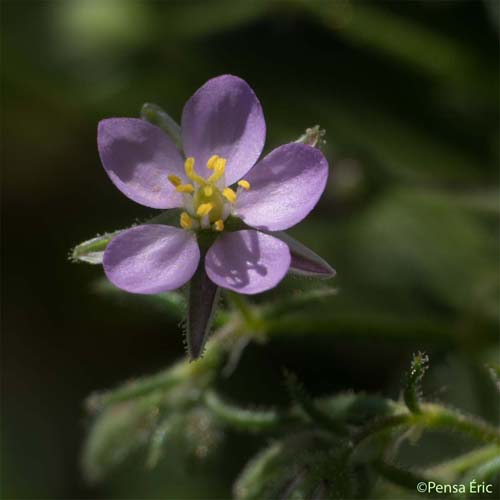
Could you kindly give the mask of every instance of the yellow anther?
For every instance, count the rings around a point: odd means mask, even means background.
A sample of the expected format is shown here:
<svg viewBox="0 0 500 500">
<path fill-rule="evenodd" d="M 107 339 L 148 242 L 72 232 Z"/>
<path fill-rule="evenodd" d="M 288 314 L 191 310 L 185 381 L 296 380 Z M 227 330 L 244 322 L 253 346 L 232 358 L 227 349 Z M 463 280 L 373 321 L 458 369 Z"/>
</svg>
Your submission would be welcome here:
<svg viewBox="0 0 500 500">
<path fill-rule="evenodd" d="M 231 203 L 233 203 L 236 201 L 237 197 L 236 193 L 230 188 L 225 187 L 222 193 L 225 198 Z"/>
<path fill-rule="evenodd" d="M 213 226 L 216 231 L 223 231 L 224 227 L 224 223 L 222 219 L 220 219 L 216 221 Z"/>
<path fill-rule="evenodd" d="M 208 185 L 206 185 L 203 189 L 205 196 L 209 197 L 213 194 L 213 190 L 212 186 Z"/>
<path fill-rule="evenodd" d="M 209 169 L 213 169 L 215 165 L 215 162 L 218 160 L 219 156 L 217 155 L 212 155 L 207 162 L 207 168 Z"/>
<path fill-rule="evenodd" d="M 251 186 L 250 187 L 250 183 L 246 180 L 243 179 L 237 182 L 238 186 L 239 186 L 246 190 L 249 190 Z"/>
<path fill-rule="evenodd" d="M 182 212 L 180 216 L 180 224 L 183 229 L 191 229 L 192 225 L 193 225 L 193 221 L 192 219 L 187 212 Z"/>
<path fill-rule="evenodd" d="M 201 185 L 205 185 L 206 183 L 205 179 L 204 179 L 196 173 L 194 169 L 194 165 L 195 161 L 193 157 L 188 157 L 185 162 L 185 171 L 188 178 L 195 182 L 196 182 Z"/>
<path fill-rule="evenodd" d="M 219 157 L 214 161 L 213 166 L 214 173 L 208 178 L 208 182 L 210 183 L 214 183 L 215 182 L 221 178 L 225 171 L 226 160 L 223 158 Z"/>
<path fill-rule="evenodd" d="M 193 185 L 189 184 L 181 184 L 176 187 L 176 191 L 183 193 L 192 193 L 194 192 L 194 188 Z"/>
<path fill-rule="evenodd" d="M 172 175 L 168 175 L 168 180 L 176 187 L 183 183 L 182 182 L 181 178 L 176 175 L 170 174 Z"/>
<path fill-rule="evenodd" d="M 214 207 L 214 204 L 212 203 L 203 203 L 198 206 L 196 213 L 199 217 L 207 216 Z"/>
</svg>

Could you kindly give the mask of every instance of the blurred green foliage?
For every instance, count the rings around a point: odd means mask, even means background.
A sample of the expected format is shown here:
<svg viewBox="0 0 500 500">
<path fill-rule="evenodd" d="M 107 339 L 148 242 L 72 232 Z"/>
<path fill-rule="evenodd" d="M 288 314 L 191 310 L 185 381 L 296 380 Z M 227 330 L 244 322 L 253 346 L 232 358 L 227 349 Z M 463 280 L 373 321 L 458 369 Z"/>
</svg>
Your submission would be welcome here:
<svg viewBox="0 0 500 500">
<path fill-rule="evenodd" d="M 151 218 L 155 214 L 128 201 L 111 185 L 98 161 L 95 142 L 97 120 L 111 116 L 137 116 L 143 102 L 156 102 L 178 120 L 185 100 L 209 77 L 231 72 L 247 80 L 262 101 L 268 127 L 267 150 L 298 137 L 306 127 L 319 123 L 326 131 L 324 151 L 331 164 L 330 184 L 314 214 L 291 232 L 335 267 L 337 293 L 299 308 L 278 306 L 280 298 L 317 290 L 316 282 L 292 277 L 257 302 L 281 312 L 268 325 L 269 341 L 247 346 L 233 375 L 215 380 L 223 399 L 242 405 L 288 405 L 281 368 L 287 367 L 297 373 L 314 398 L 350 389 L 377 392 L 396 400 L 412 352 L 426 350 L 433 360 L 423 386 L 430 398 L 448 403 L 497 425 L 499 413 L 495 384 L 484 364 L 498 365 L 499 280 L 498 89 L 498 4 L 495 0 L 443 2 L 375 2 L 315 0 L 266 1 L 262 0 L 141 2 L 133 0 L 24 2 L 2 2 L 3 227 L 2 484 L 2 498 L 229 498 L 232 484 L 250 457 L 269 444 L 267 459 L 275 465 L 280 444 L 230 429 L 220 430 L 203 407 L 193 406 L 185 416 L 168 418 L 155 438 L 164 448 L 149 451 L 149 463 L 159 461 L 155 470 L 144 470 L 148 457 L 131 458 L 105 482 L 90 487 L 81 478 L 79 453 L 89 422 L 82 420 L 81 402 L 88 393 L 163 368 L 184 354 L 174 303 L 164 296 L 141 302 L 99 284 L 100 270 L 68 263 L 67 249 L 93 236 Z M 436 475 L 443 461 L 470 451 L 470 443 L 425 433 L 415 446 L 405 443 L 399 451 L 401 468 L 435 465 Z M 121 429 L 153 416 L 132 412 L 124 402 Z M 378 485 L 381 497 L 398 498 L 402 493 L 385 482 Z M 247 474 L 265 473 L 254 466 Z M 209 446 L 201 438 L 212 436 Z"/>
</svg>

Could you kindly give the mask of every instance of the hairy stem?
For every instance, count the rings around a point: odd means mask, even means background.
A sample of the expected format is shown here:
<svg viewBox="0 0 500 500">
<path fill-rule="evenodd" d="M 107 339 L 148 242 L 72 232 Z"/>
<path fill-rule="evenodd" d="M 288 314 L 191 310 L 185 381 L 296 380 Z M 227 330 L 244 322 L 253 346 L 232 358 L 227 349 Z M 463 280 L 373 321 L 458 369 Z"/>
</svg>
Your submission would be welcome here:
<svg viewBox="0 0 500 500">
<path fill-rule="evenodd" d="M 282 429 L 283 427 L 300 421 L 297 417 L 293 417 L 290 413 L 281 412 L 275 409 L 263 410 L 253 410 L 241 408 L 235 405 L 223 401 L 212 389 L 205 393 L 205 403 L 207 406 L 218 419 L 234 428 L 252 432 L 262 432 Z"/>
</svg>

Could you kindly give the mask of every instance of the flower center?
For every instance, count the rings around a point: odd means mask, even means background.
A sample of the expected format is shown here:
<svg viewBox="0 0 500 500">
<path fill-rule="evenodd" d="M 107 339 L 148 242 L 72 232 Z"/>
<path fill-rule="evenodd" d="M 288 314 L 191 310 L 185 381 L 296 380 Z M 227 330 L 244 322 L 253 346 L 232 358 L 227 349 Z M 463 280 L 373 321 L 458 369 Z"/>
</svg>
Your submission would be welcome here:
<svg viewBox="0 0 500 500">
<path fill-rule="evenodd" d="M 236 201 L 240 189 L 250 189 L 250 184 L 245 179 L 238 182 L 239 187 L 236 192 L 231 188 L 226 186 L 224 173 L 227 160 L 217 155 L 213 155 L 207 162 L 207 168 L 214 171 L 206 180 L 194 171 L 195 159 L 191 157 L 187 158 L 184 165 L 186 177 L 191 181 L 183 185 L 181 178 L 175 175 L 169 175 L 168 179 L 175 187 L 177 191 L 183 193 L 185 210 L 180 217 L 180 226 L 185 229 L 211 229 L 221 232 L 224 228 L 224 222 L 232 211 L 232 207 Z"/>
</svg>

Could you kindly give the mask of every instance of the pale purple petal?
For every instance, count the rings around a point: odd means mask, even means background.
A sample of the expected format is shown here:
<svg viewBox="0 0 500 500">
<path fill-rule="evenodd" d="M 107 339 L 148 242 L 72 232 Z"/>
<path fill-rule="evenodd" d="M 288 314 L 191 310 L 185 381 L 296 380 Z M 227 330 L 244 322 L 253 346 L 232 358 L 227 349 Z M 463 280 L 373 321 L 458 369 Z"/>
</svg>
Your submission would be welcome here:
<svg viewBox="0 0 500 500">
<path fill-rule="evenodd" d="M 104 270 L 109 280 L 118 287 L 131 293 L 146 294 L 153 294 L 175 289 L 180 287 L 190 280 L 197 268 L 200 257 L 200 251 L 194 234 L 179 228 L 156 224 L 148 224 L 135 227 L 121 233 L 110 242 L 105 251 L 103 261 Z"/>
<path fill-rule="evenodd" d="M 206 254 L 205 265 L 208 277 L 216 284 L 242 294 L 254 294 L 266 291 L 276 286 L 287 273 L 291 260 L 289 248 L 285 243 L 274 237 L 254 230 L 244 230 L 223 234 L 210 248 Z"/>
<path fill-rule="evenodd" d="M 206 169 L 207 160 L 213 155 L 218 155 L 226 159 L 226 180 L 228 185 L 237 181 L 254 165 L 261 153 L 264 145 L 266 128 L 262 108 L 254 92 L 244 80 L 231 75 L 224 75 L 208 80 L 187 102 L 182 113 L 182 134 L 183 146 L 186 157 L 195 157 L 195 169 L 204 177 L 212 171 Z"/>
<path fill-rule="evenodd" d="M 168 179 L 168 174 L 175 174 L 184 177 L 182 156 L 170 138 L 159 128 L 143 120 L 132 118 L 109 118 L 99 122 L 98 129 L 98 147 L 101 160 L 106 171 L 116 187 L 132 200 L 143 205 L 154 208 L 173 208 L 182 205 L 182 195 L 176 191 Z"/>
<path fill-rule="evenodd" d="M 290 143 L 282 146 L 274 150 L 254 166 L 245 177 L 249 182 L 251 186 L 250 190 L 241 192 L 236 203 L 236 212 L 248 225 L 261 229 L 275 231 L 290 228 L 305 218 L 317 203 L 324 190 L 328 174 L 328 163 L 322 153 L 317 149 L 307 145 L 295 143 Z"/>
</svg>

